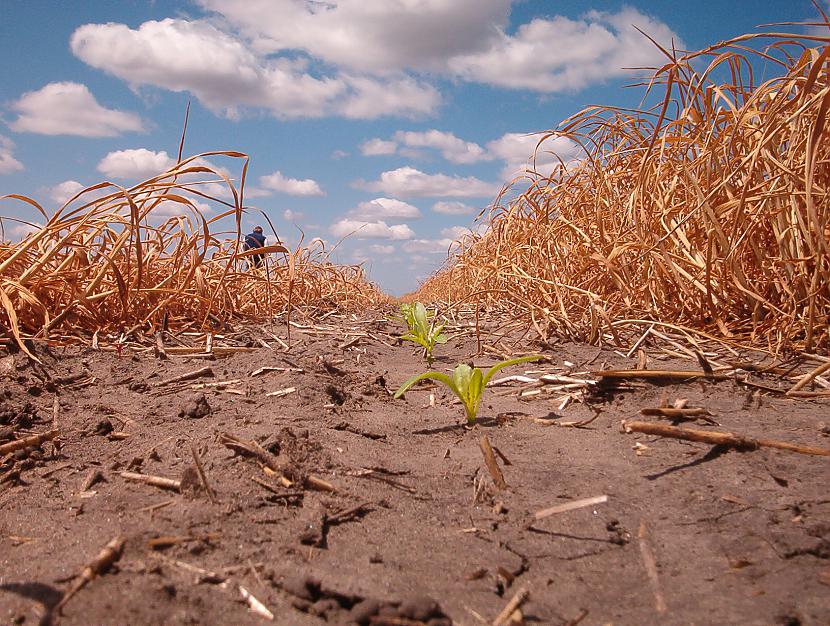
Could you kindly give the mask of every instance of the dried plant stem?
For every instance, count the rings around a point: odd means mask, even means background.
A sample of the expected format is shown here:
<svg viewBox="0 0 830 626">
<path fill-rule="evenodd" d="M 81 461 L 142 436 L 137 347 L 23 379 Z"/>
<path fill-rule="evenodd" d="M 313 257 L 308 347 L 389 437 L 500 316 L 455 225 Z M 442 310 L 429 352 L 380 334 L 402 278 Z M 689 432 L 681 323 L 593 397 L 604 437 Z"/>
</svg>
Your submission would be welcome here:
<svg viewBox="0 0 830 626">
<path fill-rule="evenodd" d="M 126 540 L 122 537 L 116 537 L 108 542 L 101 552 L 84 568 L 79 576 L 63 596 L 53 610 L 53 614 L 59 614 L 68 601 L 97 576 L 107 571 L 114 563 L 118 561 L 121 557 Z"/>
<path fill-rule="evenodd" d="M 625 432 L 636 432 L 670 438 L 679 439 L 729 447 L 744 450 L 755 450 L 761 447 L 770 447 L 809 455 L 830 456 L 830 449 L 811 447 L 774 440 L 756 439 L 727 432 L 716 432 L 690 429 L 648 422 L 624 420 L 622 425 Z"/>
<path fill-rule="evenodd" d="M 4 455 L 15 451 L 39 446 L 43 443 L 57 438 L 60 434 L 60 430 L 53 430 L 43 433 L 29 436 L 4 444 L 0 445 L 0 455 Z"/>
<path fill-rule="evenodd" d="M 158 476 L 148 475 L 125 471 L 123 471 L 119 474 L 128 481 L 143 483 L 163 489 L 177 492 L 181 492 L 181 481 Z"/>
</svg>

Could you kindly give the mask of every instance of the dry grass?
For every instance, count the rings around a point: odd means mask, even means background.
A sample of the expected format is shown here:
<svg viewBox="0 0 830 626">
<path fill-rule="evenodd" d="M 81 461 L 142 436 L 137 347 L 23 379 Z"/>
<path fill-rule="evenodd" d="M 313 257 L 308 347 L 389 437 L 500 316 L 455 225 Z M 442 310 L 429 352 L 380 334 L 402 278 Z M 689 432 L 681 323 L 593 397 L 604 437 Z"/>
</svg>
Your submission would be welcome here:
<svg viewBox="0 0 830 626">
<path fill-rule="evenodd" d="M 339 309 L 358 310 L 383 302 L 386 298 L 365 279 L 361 268 L 329 264 L 324 248 L 316 244 L 291 251 L 280 245 L 269 246 L 266 267 L 246 272 L 246 254 L 240 246 L 240 222 L 245 211 L 242 194 L 248 160 L 244 154 L 224 151 L 201 154 L 184 160 L 169 171 L 128 189 L 106 182 L 83 190 L 51 217 L 33 199 L 14 195 L 5 198 L 25 202 L 38 210 L 47 222 L 18 243 L 0 243 L 0 330 L 20 342 L 27 337 L 63 338 L 97 332 L 123 332 L 139 325 L 148 330 L 166 324 L 170 329 L 207 328 L 235 319 L 264 320 L 288 313 L 292 307 L 311 314 Z M 220 168 L 214 168 L 206 158 L 226 157 L 243 162 L 239 190 Z M 235 231 L 217 232 L 220 223 L 235 222 Z"/>
<path fill-rule="evenodd" d="M 830 135 L 826 121 L 830 104 L 829 37 L 768 34 L 744 36 L 683 57 L 664 50 L 667 60 L 645 87 L 650 96 L 663 87 L 663 100 L 651 110 L 624 110 L 606 107 L 588 107 L 542 137 L 563 136 L 581 144 L 584 156 L 544 176 L 535 173 L 523 194 L 503 207 L 497 202 L 488 217 L 490 228 L 483 236 L 465 244 L 457 259 L 425 283 L 417 295 L 419 299 L 485 304 L 519 317 L 545 337 L 554 334 L 589 342 L 622 341 L 655 322 L 677 330 L 777 352 L 783 349 L 828 349 L 830 322 Z M 775 77 L 756 85 L 753 73 L 761 61 Z M 747 44 L 760 43 L 763 36 L 774 41 L 760 53 Z"/>
</svg>

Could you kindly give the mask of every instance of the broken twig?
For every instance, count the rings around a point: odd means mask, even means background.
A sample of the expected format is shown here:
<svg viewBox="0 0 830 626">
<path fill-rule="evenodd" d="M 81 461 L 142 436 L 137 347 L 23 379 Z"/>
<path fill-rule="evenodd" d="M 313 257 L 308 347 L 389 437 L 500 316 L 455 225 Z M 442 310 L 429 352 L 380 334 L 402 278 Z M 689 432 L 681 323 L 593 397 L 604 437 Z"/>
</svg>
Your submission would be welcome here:
<svg viewBox="0 0 830 626">
<path fill-rule="evenodd" d="M 534 519 L 539 520 L 557 514 L 589 506 L 606 502 L 608 498 L 607 494 L 573 501 L 538 511 L 534 515 Z"/>
<path fill-rule="evenodd" d="M 486 465 L 495 485 L 499 490 L 503 490 L 507 488 L 507 484 L 499 466 L 487 435 L 483 435 L 480 440 L 480 446 Z"/>
<path fill-rule="evenodd" d="M 728 432 L 716 432 L 690 429 L 647 422 L 623 420 L 622 425 L 625 433 L 636 432 L 664 437 L 711 444 L 733 448 L 740 450 L 755 450 L 761 447 L 770 447 L 804 454 L 822 456 L 830 456 L 830 449 L 810 447 L 776 440 L 756 439 Z"/>
<path fill-rule="evenodd" d="M 40 446 L 44 442 L 52 440 L 58 437 L 61 432 L 57 430 L 53 430 L 26 437 L 0 445 L 0 455 L 3 455 L 27 448 Z"/>
<path fill-rule="evenodd" d="M 119 474 L 128 481 L 139 482 L 160 488 L 177 492 L 181 492 L 181 481 L 152 475 L 148 475 L 125 471 L 123 471 Z"/>
<path fill-rule="evenodd" d="M 118 561 L 121 557 L 126 540 L 121 537 L 116 537 L 109 541 L 100 553 L 85 567 L 72 585 L 63 596 L 53 610 L 54 614 L 59 614 L 68 601 L 97 576 L 107 571 L 114 563 Z"/>
</svg>

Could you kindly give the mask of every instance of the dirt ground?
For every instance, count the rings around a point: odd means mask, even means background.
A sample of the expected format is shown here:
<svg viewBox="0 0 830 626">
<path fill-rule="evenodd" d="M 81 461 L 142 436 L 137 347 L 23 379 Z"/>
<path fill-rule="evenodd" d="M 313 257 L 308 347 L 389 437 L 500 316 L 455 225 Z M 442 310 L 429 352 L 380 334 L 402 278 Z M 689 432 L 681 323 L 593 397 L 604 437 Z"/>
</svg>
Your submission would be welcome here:
<svg viewBox="0 0 830 626">
<path fill-rule="evenodd" d="M 60 442 L 0 457 L 0 624 L 265 624 L 269 619 L 251 609 L 244 593 L 254 596 L 279 624 L 490 624 L 517 593 L 525 623 L 558 625 L 721 624 L 830 625 L 830 459 L 767 448 L 745 452 L 621 431 L 621 419 L 660 420 L 638 412 L 683 398 L 712 414 L 690 426 L 830 448 L 830 401 L 795 400 L 738 386 L 734 381 L 687 380 L 661 385 L 640 382 L 625 390 L 593 390 L 562 408 L 563 391 L 516 397 L 523 383 L 511 382 L 487 390 L 476 428 L 463 427 L 463 410 L 442 387 L 417 387 L 397 401 L 389 393 L 425 366 L 412 347 L 393 345 L 397 326 L 378 315 L 294 327 L 287 352 L 272 335 L 287 339 L 284 327 L 246 329 L 214 339 L 214 360 L 178 353 L 196 340 L 185 335 L 167 343 L 168 360 L 126 346 L 121 352 L 35 345 L 43 366 L 0 350 L 0 442 L 58 428 Z M 576 344 L 538 346 L 527 340 L 516 351 L 541 351 L 550 362 L 512 366 L 496 376 L 558 374 L 590 379 L 589 370 L 636 367 L 636 357 Z M 126 539 L 120 558 L 55 611 L 55 605 L 109 540 Z M 436 370 L 473 359 L 479 367 L 496 362 L 492 354 L 475 357 L 477 339 L 467 331 L 437 349 Z M 508 487 L 497 489 L 479 445 L 485 434 L 494 449 Z M 181 493 L 125 479 L 123 471 L 181 480 Z M 696 362 L 669 358 L 647 345 L 652 369 L 700 369 Z M 571 501 L 605 495 L 608 501 L 536 518 L 535 513 Z M 213 375 L 176 383 L 168 379 L 209 366 Z M 786 387 L 776 375 L 752 374 L 752 381 L 771 387 Z M 212 503 L 197 472 L 192 444 L 216 499 Z M 223 354 L 222 346 L 250 347 Z"/>
</svg>

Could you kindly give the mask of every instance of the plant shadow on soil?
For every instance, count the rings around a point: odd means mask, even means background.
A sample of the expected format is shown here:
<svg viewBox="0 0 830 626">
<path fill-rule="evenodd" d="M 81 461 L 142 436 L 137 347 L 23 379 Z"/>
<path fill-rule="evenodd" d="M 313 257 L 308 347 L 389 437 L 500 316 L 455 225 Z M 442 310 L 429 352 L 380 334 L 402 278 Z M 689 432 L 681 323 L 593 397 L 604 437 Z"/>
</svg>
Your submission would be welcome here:
<svg viewBox="0 0 830 626">
<path fill-rule="evenodd" d="M 0 623 L 37 623 L 110 539 L 121 534 L 128 541 L 116 569 L 93 580 L 68 602 L 55 621 L 60 624 L 266 624 L 244 601 L 239 585 L 257 598 L 281 624 L 415 623 L 476 625 L 493 619 L 520 588 L 531 592 L 523 610 L 527 623 L 565 625 L 583 615 L 585 624 L 817 624 L 830 622 L 830 505 L 827 459 L 765 449 L 738 454 L 694 443 L 621 433 L 620 422 L 645 408 L 681 397 L 714 413 L 723 430 L 823 447 L 830 445 L 817 416 L 827 415 L 826 404 L 763 395 L 760 408 L 746 407 L 745 392 L 730 381 L 638 386 L 590 407 L 577 402 L 562 410 L 544 393 L 528 401 L 486 390 L 478 424 L 470 429 L 448 391 L 433 389 L 435 404 L 417 387 L 395 402 L 390 391 L 426 366 L 416 353 L 372 337 L 400 330 L 378 318 L 372 326 L 346 319 L 332 334 L 293 331 L 291 352 L 262 348 L 209 361 L 214 377 L 165 386 L 160 381 L 204 367 L 206 362 L 185 356 L 159 362 L 151 352 L 135 355 L 68 347 L 37 348 L 52 382 L 20 355 L 3 357 L 0 431 L 28 421 L 25 432 L 61 431 L 61 454 L 53 459 L 50 446 L 14 457 L 14 471 L 0 470 Z M 595 347 L 568 344 L 545 350 L 551 363 L 519 365 L 504 371 L 564 371 L 565 360 L 576 364 L 572 371 L 633 366 L 633 361 Z M 289 487 L 254 459 L 223 446 L 216 433 L 226 433 L 273 453 Z M 456 337 L 440 348 L 435 370 L 474 358 L 475 337 Z M 478 443 L 485 433 L 498 452 L 507 488 L 499 491 L 490 478 Z M 182 480 L 182 494 L 123 479 L 123 470 Z M 534 513 L 559 504 L 604 493 L 607 502 L 537 519 Z M 192 442 L 217 502 L 210 502 L 194 470 Z M 210 411 L 198 419 L 186 416 L 195 395 L 203 394 Z M 600 415 L 581 429 L 546 424 L 588 418 Z M 345 348 L 343 338 L 372 327 L 363 339 Z M 650 363 L 654 369 L 689 365 L 669 359 Z M 643 554 L 653 554 L 656 576 L 650 578 Z M 250 374 L 263 366 L 274 368 L 254 377 Z"/>
</svg>

